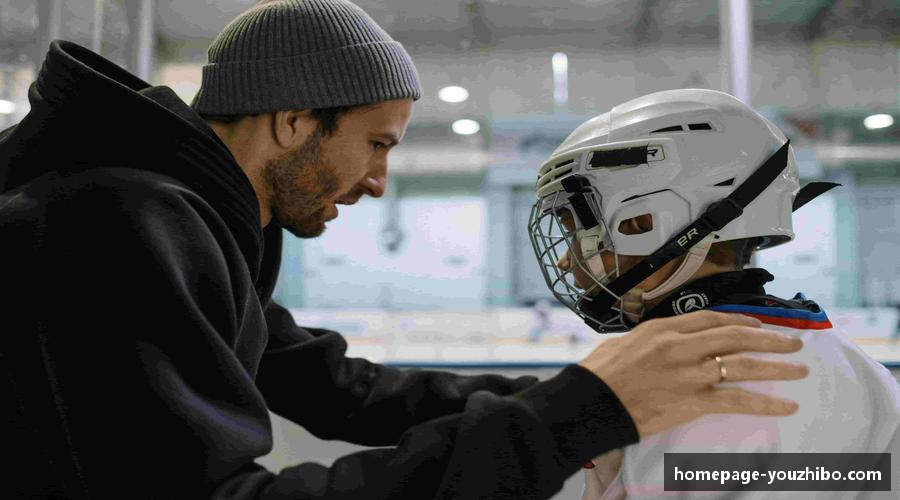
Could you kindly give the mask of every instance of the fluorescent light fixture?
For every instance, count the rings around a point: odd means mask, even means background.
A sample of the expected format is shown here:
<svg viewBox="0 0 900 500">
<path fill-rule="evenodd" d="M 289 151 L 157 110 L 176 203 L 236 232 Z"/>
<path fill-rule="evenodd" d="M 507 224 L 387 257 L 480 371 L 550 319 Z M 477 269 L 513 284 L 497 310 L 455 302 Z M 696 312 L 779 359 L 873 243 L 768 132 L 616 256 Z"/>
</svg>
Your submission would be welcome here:
<svg viewBox="0 0 900 500">
<path fill-rule="evenodd" d="M 724 76 L 728 78 L 728 86 L 725 90 L 747 105 L 751 104 L 750 84 L 751 70 L 751 56 L 753 52 L 752 31 L 752 3 L 748 0 L 720 0 L 720 45 L 724 51 L 726 70 Z"/>
<path fill-rule="evenodd" d="M 558 52 L 553 55 L 551 60 L 552 64 L 553 80 L 553 92 L 554 102 L 558 105 L 563 105 L 567 103 L 568 97 L 568 59 L 565 53 Z"/>
<path fill-rule="evenodd" d="M 438 97 L 442 100 L 449 103 L 458 103 L 467 100 L 469 96 L 469 92 L 464 88 L 460 86 L 447 86 L 439 90 Z"/>
<path fill-rule="evenodd" d="M 869 116 L 864 119 L 864 126 L 869 130 L 885 128 L 893 125 L 894 121 L 893 117 L 888 114 L 874 114 Z"/>
<path fill-rule="evenodd" d="M 0 114 L 10 114 L 14 113 L 16 108 L 15 103 L 7 100 L 0 100 Z"/>
<path fill-rule="evenodd" d="M 480 129 L 480 125 L 477 121 L 469 119 L 461 119 L 454 122 L 451 127 L 454 132 L 461 135 L 471 135 L 477 133 Z"/>
</svg>

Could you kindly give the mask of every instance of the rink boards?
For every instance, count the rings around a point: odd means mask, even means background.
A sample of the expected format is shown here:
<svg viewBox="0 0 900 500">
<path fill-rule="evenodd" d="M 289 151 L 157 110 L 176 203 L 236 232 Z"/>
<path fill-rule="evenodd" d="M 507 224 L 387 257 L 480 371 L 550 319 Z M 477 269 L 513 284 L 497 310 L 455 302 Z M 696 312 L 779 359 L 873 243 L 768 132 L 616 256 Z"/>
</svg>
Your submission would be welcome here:
<svg viewBox="0 0 900 500">
<path fill-rule="evenodd" d="M 338 331 L 348 339 L 348 355 L 401 366 L 457 366 L 461 367 L 500 366 L 522 367 L 559 366 L 582 359 L 601 342 L 616 335 L 598 335 L 566 309 L 553 308 L 545 321 L 529 308 L 497 308 L 479 311 L 388 311 L 367 309 L 353 310 L 291 310 L 298 324 Z M 873 358 L 891 368 L 900 368 L 900 341 L 897 337 L 898 309 L 887 308 L 831 309 L 827 312 L 831 322 Z"/>
</svg>

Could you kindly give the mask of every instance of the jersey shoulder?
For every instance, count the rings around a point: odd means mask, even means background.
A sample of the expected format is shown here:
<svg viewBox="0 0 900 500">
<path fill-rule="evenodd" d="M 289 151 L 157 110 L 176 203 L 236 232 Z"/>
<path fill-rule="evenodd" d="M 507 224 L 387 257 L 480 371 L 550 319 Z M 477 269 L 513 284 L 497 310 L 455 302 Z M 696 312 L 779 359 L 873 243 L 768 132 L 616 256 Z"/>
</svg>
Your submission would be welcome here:
<svg viewBox="0 0 900 500">
<path fill-rule="evenodd" d="M 806 298 L 804 294 L 798 293 L 791 299 L 784 299 L 770 295 L 749 295 L 735 296 L 733 302 L 711 306 L 707 309 L 716 311 L 742 314 L 756 318 L 768 325 L 775 325 L 800 330 L 823 330 L 832 329 L 833 325 L 824 310 L 815 302 Z"/>
</svg>

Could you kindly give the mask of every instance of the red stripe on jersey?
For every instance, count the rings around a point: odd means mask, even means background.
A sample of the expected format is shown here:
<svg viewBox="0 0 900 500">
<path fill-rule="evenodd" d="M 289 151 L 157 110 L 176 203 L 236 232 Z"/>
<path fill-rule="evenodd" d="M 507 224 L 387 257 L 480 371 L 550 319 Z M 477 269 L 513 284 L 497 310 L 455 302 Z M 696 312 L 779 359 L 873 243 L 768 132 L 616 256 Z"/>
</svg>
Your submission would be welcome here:
<svg viewBox="0 0 900 500">
<path fill-rule="evenodd" d="M 815 321 L 807 319 L 789 318 L 771 316 L 765 315 L 753 314 L 742 312 L 742 314 L 756 318 L 764 323 L 787 327 L 796 329 L 821 330 L 834 328 L 830 320 L 820 321 Z"/>
</svg>

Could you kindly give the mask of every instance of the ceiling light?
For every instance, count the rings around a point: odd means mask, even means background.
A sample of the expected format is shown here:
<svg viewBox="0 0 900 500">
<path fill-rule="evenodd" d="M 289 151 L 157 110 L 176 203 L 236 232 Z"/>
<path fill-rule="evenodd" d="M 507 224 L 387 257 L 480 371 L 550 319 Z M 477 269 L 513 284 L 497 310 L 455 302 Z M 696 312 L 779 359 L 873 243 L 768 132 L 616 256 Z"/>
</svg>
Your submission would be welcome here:
<svg viewBox="0 0 900 500">
<path fill-rule="evenodd" d="M 464 88 L 459 86 L 447 86 L 439 90 L 438 97 L 442 100 L 449 103 L 457 103 L 465 101 L 469 95 L 468 91 Z"/>
<path fill-rule="evenodd" d="M 892 125 L 894 121 L 892 116 L 888 114 L 874 114 L 869 116 L 864 119 L 864 125 L 866 128 L 871 130 L 874 129 L 886 128 Z"/>
<path fill-rule="evenodd" d="M 559 105 L 563 105 L 567 103 L 568 99 L 568 59 L 565 53 L 558 52 L 553 55 L 551 60 L 553 76 L 553 92 L 554 102 Z"/>
<path fill-rule="evenodd" d="M 477 121 L 469 119 L 461 119 L 454 122 L 451 127 L 454 132 L 461 135 L 471 135 L 477 133 L 480 129 L 480 125 Z"/>
<path fill-rule="evenodd" d="M 11 102 L 12 101 L 4 100 L 0 99 L 0 114 L 10 114 L 14 113 L 16 108 L 15 103 Z"/>
</svg>

